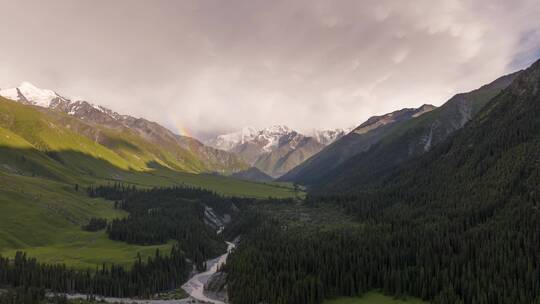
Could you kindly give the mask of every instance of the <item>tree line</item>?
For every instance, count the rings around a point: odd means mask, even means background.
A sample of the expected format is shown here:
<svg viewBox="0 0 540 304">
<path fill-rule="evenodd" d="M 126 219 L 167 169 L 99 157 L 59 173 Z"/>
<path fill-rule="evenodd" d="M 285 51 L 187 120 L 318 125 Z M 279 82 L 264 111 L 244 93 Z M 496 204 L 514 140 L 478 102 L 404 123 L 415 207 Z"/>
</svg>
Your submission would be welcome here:
<svg viewBox="0 0 540 304">
<path fill-rule="evenodd" d="M 13 260 L 0 256 L 0 284 L 13 287 L 20 287 L 26 290 L 37 290 L 46 289 L 61 293 L 82 293 L 92 295 L 99 295 L 115 297 L 147 297 L 161 291 L 176 288 L 186 281 L 192 268 L 191 264 L 187 262 L 185 254 L 175 245 L 167 255 L 161 254 L 158 249 L 153 257 L 149 257 L 145 262 L 139 257 L 128 270 L 119 265 L 103 265 L 93 270 L 77 270 L 61 264 L 52 264 L 40 263 L 34 258 L 29 258 L 24 252 L 17 252 Z"/>
</svg>

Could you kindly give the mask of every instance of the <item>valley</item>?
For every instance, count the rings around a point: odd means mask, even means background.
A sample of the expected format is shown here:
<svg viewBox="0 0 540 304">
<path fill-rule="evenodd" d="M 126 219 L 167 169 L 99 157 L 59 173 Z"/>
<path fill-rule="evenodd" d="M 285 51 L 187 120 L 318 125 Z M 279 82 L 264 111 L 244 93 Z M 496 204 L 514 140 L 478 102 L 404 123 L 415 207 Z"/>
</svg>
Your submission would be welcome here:
<svg viewBox="0 0 540 304">
<path fill-rule="evenodd" d="M 0 304 L 533 304 L 540 304 L 540 17 L 540 0 L 367 1 L 331 0 L 248 1 L 242 0 L 125 0 L 103 1 L 75 0 L 0 0 Z"/>
<path fill-rule="evenodd" d="M 439 107 L 428 105 L 403 109 L 373 117 L 353 129 L 317 131 L 309 137 L 282 125 L 219 136 L 205 144 L 193 138 L 178 135 L 155 122 L 120 114 L 90 103 L 70 99 L 27 83 L 0 94 L 15 100 L 0 98 L 0 285 L 8 291 L 0 292 L 0 303 L 11 303 L 19 297 L 39 299 L 31 303 L 93 303 L 95 297 L 107 302 L 140 303 L 328 304 L 349 303 L 536 303 L 539 294 L 538 191 L 540 172 L 538 164 L 540 60 L 527 69 L 507 75 L 470 92 L 458 94 Z"/>
</svg>

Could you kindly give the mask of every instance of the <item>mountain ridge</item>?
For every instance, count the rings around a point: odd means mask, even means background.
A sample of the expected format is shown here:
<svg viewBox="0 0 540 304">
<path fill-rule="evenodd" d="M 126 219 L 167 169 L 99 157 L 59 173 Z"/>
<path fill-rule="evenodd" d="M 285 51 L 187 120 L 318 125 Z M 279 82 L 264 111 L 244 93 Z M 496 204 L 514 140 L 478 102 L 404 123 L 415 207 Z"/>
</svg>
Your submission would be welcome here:
<svg viewBox="0 0 540 304">
<path fill-rule="evenodd" d="M 308 134 L 303 134 L 283 125 L 276 125 L 266 128 L 245 127 L 236 132 L 220 135 L 205 141 L 207 145 L 233 153 L 243 158 L 247 163 L 269 175 L 275 178 L 284 174 L 324 148 L 324 147 L 348 133 L 349 129 L 317 130 L 311 130 Z"/>
<path fill-rule="evenodd" d="M 148 141 L 156 147 L 144 147 L 154 151 L 157 158 L 162 159 L 166 157 L 170 159 L 169 163 L 180 162 L 190 162 L 190 158 L 200 163 L 191 165 L 193 171 L 208 172 L 212 171 L 227 174 L 243 170 L 247 168 L 243 161 L 233 154 L 206 146 L 196 139 L 176 134 L 155 122 L 150 121 L 143 118 L 136 118 L 129 115 L 122 115 L 105 107 L 81 100 L 74 101 L 51 90 L 42 90 L 27 82 L 23 82 L 18 88 L 0 90 L 0 95 L 26 105 L 36 106 L 40 108 L 61 112 L 90 124 L 93 128 L 83 127 L 78 129 L 72 124 L 65 122 L 68 126 L 97 142 L 110 147 L 115 144 L 110 138 L 110 133 L 117 133 L 118 137 L 129 137 L 140 142 Z M 169 156 L 161 155 L 160 149 L 169 152 Z M 135 139 L 138 135 L 141 139 Z"/>
<path fill-rule="evenodd" d="M 342 163 L 352 156 L 367 150 L 373 145 L 377 143 L 395 127 L 394 125 L 418 117 L 435 109 L 433 105 L 424 105 L 418 108 L 406 108 L 385 114 L 371 117 L 347 134 L 336 141 L 295 168 L 286 173 L 280 180 L 285 181 L 291 181 L 303 183 L 308 183 L 313 180 L 322 176 Z"/>
<path fill-rule="evenodd" d="M 369 130 L 372 125 L 380 116 L 368 120 L 350 133 L 291 171 L 284 175 L 280 180 L 300 183 L 320 189 L 326 184 L 331 183 L 333 179 L 343 179 L 346 174 L 357 176 L 357 182 L 368 182 L 372 177 L 404 162 L 427 152 L 444 140 L 454 132 L 461 128 L 479 112 L 487 102 L 508 86 L 522 71 L 518 71 L 498 78 L 489 83 L 469 92 L 456 94 L 441 106 L 430 111 L 423 111 L 419 107 L 419 115 L 381 129 Z"/>
</svg>

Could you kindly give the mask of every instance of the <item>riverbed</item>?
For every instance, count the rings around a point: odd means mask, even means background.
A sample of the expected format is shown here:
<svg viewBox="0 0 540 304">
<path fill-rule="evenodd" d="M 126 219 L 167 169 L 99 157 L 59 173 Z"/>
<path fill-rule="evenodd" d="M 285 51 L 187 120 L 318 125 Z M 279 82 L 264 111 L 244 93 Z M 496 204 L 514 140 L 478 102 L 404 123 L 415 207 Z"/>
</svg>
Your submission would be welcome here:
<svg viewBox="0 0 540 304">
<path fill-rule="evenodd" d="M 125 298 L 120 298 L 102 297 L 96 296 L 96 300 L 101 300 L 107 303 L 144 304 L 177 304 L 200 303 L 225 304 L 225 302 L 215 299 L 210 298 L 204 294 L 204 287 L 212 275 L 216 273 L 221 266 L 226 263 L 229 254 L 235 247 L 235 243 L 227 242 L 228 247 L 226 253 L 214 259 L 208 260 L 206 263 L 206 271 L 195 275 L 181 287 L 191 296 L 185 299 L 173 300 L 148 300 Z M 66 294 L 68 299 L 86 299 L 88 295 L 82 294 Z"/>
<path fill-rule="evenodd" d="M 226 304 L 219 300 L 209 298 L 209 297 L 204 294 L 204 287 L 207 283 L 209 279 L 212 275 L 216 273 L 221 266 L 226 263 L 227 258 L 232 249 L 234 249 L 235 243 L 227 242 L 228 247 L 226 253 L 222 255 L 215 259 L 207 261 L 207 270 L 192 277 L 189 281 L 185 283 L 182 287 L 191 297 L 197 300 L 204 302 L 216 304 Z"/>
</svg>

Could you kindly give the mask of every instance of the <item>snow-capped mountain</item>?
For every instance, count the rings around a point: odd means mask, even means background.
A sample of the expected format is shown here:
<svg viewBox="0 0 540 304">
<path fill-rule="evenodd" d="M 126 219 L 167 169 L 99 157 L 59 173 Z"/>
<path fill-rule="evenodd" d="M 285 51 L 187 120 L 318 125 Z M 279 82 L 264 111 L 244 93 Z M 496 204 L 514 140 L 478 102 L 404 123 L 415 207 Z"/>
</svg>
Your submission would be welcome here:
<svg viewBox="0 0 540 304">
<path fill-rule="evenodd" d="M 29 105 L 46 108 L 73 116 L 91 125 L 110 128 L 117 130 L 128 129 L 136 133 L 153 144 L 169 148 L 180 147 L 188 151 L 203 162 L 207 167 L 220 172 L 231 171 L 236 172 L 246 167 L 238 156 L 224 151 L 206 146 L 194 138 L 178 135 L 157 123 L 141 118 L 137 118 L 127 115 L 122 115 L 105 107 L 81 100 L 75 100 L 61 95 L 51 90 L 41 89 L 28 82 L 23 82 L 19 87 L 0 90 L 0 96 Z M 77 130 L 81 132 L 92 132 L 96 134 L 85 134 L 96 141 L 100 141 L 102 137 L 97 129 Z"/>
<path fill-rule="evenodd" d="M 250 164 L 271 176 L 277 177 L 287 172 L 321 150 L 326 146 L 348 133 L 349 130 L 340 129 L 330 130 L 313 130 L 306 134 L 302 134 L 284 125 L 276 125 L 266 128 L 260 129 L 252 127 L 246 127 L 236 132 L 221 135 L 206 141 L 207 145 L 237 154 Z"/>
<path fill-rule="evenodd" d="M 22 82 L 18 87 L 0 90 L 0 96 L 29 105 L 31 105 L 58 110 L 80 118 L 84 118 L 85 114 L 96 111 L 107 115 L 114 120 L 120 120 L 125 117 L 111 110 L 101 106 L 93 104 L 89 102 L 80 100 L 71 100 L 73 99 L 61 95 L 51 90 L 45 89 L 41 89 L 28 82 Z"/>
<path fill-rule="evenodd" d="M 242 144 L 246 141 L 250 141 L 262 130 L 252 127 L 245 127 L 241 130 L 236 132 L 220 135 L 210 139 L 205 142 L 208 145 L 221 150 L 228 151 L 232 149 L 237 145 Z"/>
<path fill-rule="evenodd" d="M 233 150 L 234 148 L 247 142 L 251 142 L 264 143 L 263 150 L 267 152 L 270 152 L 277 147 L 281 137 L 282 138 L 293 133 L 299 134 L 306 137 L 313 137 L 319 144 L 328 145 L 350 132 L 353 128 L 322 130 L 314 129 L 302 134 L 284 125 L 276 125 L 268 128 L 245 127 L 238 131 L 217 136 L 206 141 L 205 143 L 210 146 L 226 151 Z"/>
<path fill-rule="evenodd" d="M 21 103 L 32 105 L 44 107 L 49 108 L 54 101 L 65 99 L 63 97 L 57 94 L 53 90 L 40 89 L 28 82 L 22 82 L 19 87 L 1 90 L 0 91 L 0 96 L 13 100 L 23 102 Z"/>
</svg>

